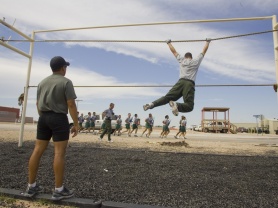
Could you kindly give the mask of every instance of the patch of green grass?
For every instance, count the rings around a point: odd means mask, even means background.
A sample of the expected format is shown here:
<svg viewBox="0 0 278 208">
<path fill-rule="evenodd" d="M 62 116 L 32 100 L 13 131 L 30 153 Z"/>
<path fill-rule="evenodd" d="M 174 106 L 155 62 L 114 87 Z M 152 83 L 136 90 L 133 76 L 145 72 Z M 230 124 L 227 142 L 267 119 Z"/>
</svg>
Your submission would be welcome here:
<svg viewBox="0 0 278 208">
<path fill-rule="evenodd" d="M 0 196 L 0 205 L 3 205 L 1 204 L 6 205 L 11 205 L 15 203 L 16 201 L 16 199 L 6 196 L 2 194 Z"/>
<path fill-rule="evenodd" d="M 0 201 L 7 202 L 5 203 L 11 204 L 15 202 L 17 200 L 15 199 L 4 195 L 0 195 Z"/>
<path fill-rule="evenodd" d="M 53 203 L 45 199 L 40 199 L 36 200 L 37 203 L 41 205 L 48 205 L 53 204 Z"/>
<path fill-rule="evenodd" d="M 16 199 L 2 194 L 0 194 L 0 207 L 25 207 L 24 205 L 25 203 L 28 204 L 30 203 L 31 204 L 35 207 L 39 207 L 56 208 L 78 208 L 74 206 L 70 206 L 58 205 L 48 200 L 44 199 L 40 199 L 33 201 L 29 201 L 20 199 Z M 18 205 L 17 203 L 19 202 L 20 201 L 24 202 L 22 205 L 22 203 Z"/>
<path fill-rule="evenodd" d="M 46 206 L 50 208 L 57 208 L 55 207 L 59 208 L 57 207 L 61 208 L 59 207 L 70 208 L 77 208 L 74 206 L 70 206 L 58 205 L 51 201 L 46 199 L 37 199 L 36 202 L 39 206 Z"/>
</svg>

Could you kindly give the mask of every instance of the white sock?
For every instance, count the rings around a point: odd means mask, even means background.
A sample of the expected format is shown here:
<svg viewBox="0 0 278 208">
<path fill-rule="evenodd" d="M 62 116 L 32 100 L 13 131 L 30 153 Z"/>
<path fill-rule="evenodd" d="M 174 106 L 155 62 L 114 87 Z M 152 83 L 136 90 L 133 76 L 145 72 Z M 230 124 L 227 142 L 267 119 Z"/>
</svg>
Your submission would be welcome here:
<svg viewBox="0 0 278 208">
<path fill-rule="evenodd" d="M 35 187 L 36 186 L 36 182 L 32 183 L 34 184 L 30 184 L 28 183 L 29 188 L 30 187 Z"/>
<path fill-rule="evenodd" d="M 149 106 L 152 107 L 155 105 L 153 103 L 149 103 Z"/>
<path fill-rule="evenodd" d="M 64 187 L 64 186 L 59 187 L 61 188 L 56 188 L 55 186 L 55 190 L 59 192 L 63 191 Z"/>
</svg>

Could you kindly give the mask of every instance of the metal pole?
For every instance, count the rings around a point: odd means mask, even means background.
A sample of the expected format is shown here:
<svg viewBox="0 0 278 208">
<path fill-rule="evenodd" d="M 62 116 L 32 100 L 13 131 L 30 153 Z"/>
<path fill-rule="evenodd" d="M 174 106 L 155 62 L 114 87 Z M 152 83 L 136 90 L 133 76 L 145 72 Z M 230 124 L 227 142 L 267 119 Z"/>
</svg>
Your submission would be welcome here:
<svg viewBox="0 0 278 208">
<path fill-rule="evenodd" d="M 0 40 L 0 45 L 1 45 L 11 50 L 13 50 L 13 51 L 18 53 L 28 58 L 30 58 L 30 55 L 25 53 L 25 52 L 22 51 L 4 42 Z"/>
<path fill-rule="evenodd" d="M 88 87 L 95 88 L 99 88 L 123 87 L 123 88 L 125 87 L 129 88 L 134 87 L 148 87 L 146 88 L 153 87 L 171 87 L 174 85 L 88 85 L 78 86 L 74 85 L 74 88 L 90 88 Z M 272 83 L 268 84 L 224 84 L 226 85 L 218 84 L 212 84 L 214 85 L 208 84 L 198 84 L 194 86 L 196 87 L 260 87 L 258 86 L 266 87 L 271 86 L 271 87 L 276 83 Z M 31 85 L 28 87 L 32 88 L 36 88 L 38 86 Z"/>
<path fill-rule="evenodd" d="M 272 16 L 266 16 L 264 17 L 260 17 L 242 18 L 237 18 L 223 19 L 219 19 L 201 20 L 192 20 L 182 21 L 164 22 L 146 23 L 134 24 L 130 24 L 114 25 L 96 26 L 89 27 L 71 28 L 58 29 L 48 30 L 40 30 L 34 32 L 38 33 L 53 32 L 63 31 L 76 30 L 95 29 L 107 28 L 124 27 L 146 26 L 157 25 L 176 24 L 194 23 L 198 23 L 217 22 L 222 22 L 237 21 L 241 21 L 260 20 L 265 20 L 273 18 Z"/>
<path fill-rule="evenodd" d="M 262 136 L 264 132 L 264 126 L 263 122 L 262 118 L 263 120 L 263 115 L 261 113 L 260 118 L 260 124 L 262 132 Z"/>
<path fill-rule="evenodd" d="M 257 136 L 258 134 L 258 117 L 256 117 L 256 126 Z"/>
<path fill-rule="evenodd" d="M 80 101 L 84 101 L 82 100 L 77 99 L 75 100 L 77 104 L 77 111 L 78 109 L 78 104 Z"/>
<path fill-rule="evenodd" d="M 274 49 L 275 67 L 276 71 L 276 84 L 278 84 L 278 32 L 276 31 L 277 32 L 273 32 Z M 277 29 L 278 27 L 278 25 L 276 15 L 273 15 L 272 18 L 272 24 L 274 29 Z M 278 99 L 278 92 L 276 92 L 277 96 L 277 101 Z"/>
<path fill-rule="evenodd" d="M 31 42 L 33 39 L 23 33 L 11 25 L 10 25 L 4 21 L 0 19 L 0 23 L 1 23 L 7 27 L 12 30 L 26 39 L 30 40 Z"/>
<path fill-rule="evenodd" d="M 24 92 L 24 97 L 23 110 L 22 114 L 21 123 L 19 139 L 18 147 L 22 147 L 23 143 L 23 137 L 25 121 L 27 105 L 28 95 L 30 79 L 31 71 L 32 61 L 34 46 L 34 42 L 31 42 L 30 45 L 30 49 L 29 53 L 30 57 L 29 60 L 27 76 Z M 33 30 L 32 35 L 32 40 L 36 39 L 35 38 L 35 33 Z"/>
</svg>

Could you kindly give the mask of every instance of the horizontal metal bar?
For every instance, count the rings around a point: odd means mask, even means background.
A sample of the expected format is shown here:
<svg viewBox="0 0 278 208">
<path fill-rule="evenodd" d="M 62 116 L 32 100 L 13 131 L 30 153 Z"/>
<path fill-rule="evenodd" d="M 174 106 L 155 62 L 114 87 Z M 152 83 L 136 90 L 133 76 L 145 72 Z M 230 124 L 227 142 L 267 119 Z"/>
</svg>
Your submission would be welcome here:
<svg viewBox="0 0 278 208">
<path fill-rule="evenodd" d="M 216 22 L 220 22 L 237 21 L 242 21 L 259 20 L 263 20 L 272 19 L 272 16 L 267 16 L 263 17 L 259 17 L 243 18 L 236 18 L 224 19 L 220 19 L 200 20 L 192 20 L 182 21 L 162 22 L 148 23 L 130 24 L 114 25 L 94 26 L 89 27 L 69 28 L 60 29 L 46 30 L 39 30 L 33 32 L 37 33 L 55 32 L 62 31 L 78 30 L 93 29 L 99 29 L 121 27 L 131 27 L 146 26 L 157 25 L 176 24 L 196 23 Z"/>
<path fill-rule="evenodd" d="M 4 21 L 0 19 L 0 23 L 1 23 L 7 27 L 20 35 L 26 39 L 30 40 L 31 41 L 33 40 L 28 36 L 17 29 L 11 25 L 10 25 Z"/>
<path fill-rule="evenodd" d="M 35 40 L 31 42 L 46 42 L 44 43 L 51 42 L 124 42 L 143 43 L 165 43 L 165 40 Z M 211 38 L 210 40 L 212 41 L 228 39 L 233 38 L 244 37 L 248 36 L 255 35 L 263 34 L 278 31 L 276 30 L 269 30 L 267 31 L 255 32 L 251 33 L 236 35 L 223 37 L 215 38 Z M 206 39 L 197 39 L 193 40 L 173 40 L 170 42 L 197 42 L 206 41 Z M 14 39 L 10 40 L 6 40 L 2 39 L 2 41 L 19 42 L 30 42 L 27 40 L 16 40 Z"/>
<path fill-rule="evenodd" d="M 30 58 L 32 57 L 28 54 L 10 45 L 5 43 L 6 42 L 2 42 L 0 39 L 0 45 L 1 45 L 14 51 L 28 58 Z"/>
<path fill-rule="evenodd" d="M 211 85 L 207 84 L 194 85 L 197 87 L 252 87 L 267 86 L 271 86 L 275 85 L 275 83 L 273 84 L 219 84 Z M 73 86 L 76 88 L 93 88 L 91 87 L 102 88 L 119 87 L 119 88 L 128 87 L 171 87 L 174 85 L 98 85 L 96 86 Z M 33 87 L 38 87 L 36 86 L 29 86 L 30 88 Z"/>
</svg>

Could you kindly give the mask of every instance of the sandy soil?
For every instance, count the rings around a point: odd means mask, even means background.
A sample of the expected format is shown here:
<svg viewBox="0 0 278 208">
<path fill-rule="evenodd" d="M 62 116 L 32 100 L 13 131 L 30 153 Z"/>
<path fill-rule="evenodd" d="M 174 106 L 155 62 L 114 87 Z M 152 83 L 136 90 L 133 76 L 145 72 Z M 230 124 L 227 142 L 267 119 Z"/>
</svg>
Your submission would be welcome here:
<svg viewBox="0 0 278 208">
<path fill-rule="evenodd" d="M 142 130 L 138 130 L 137 134 L 139 137 L 134 137 L 134 133 L 131 138 L 125 133 L 120 136 L 112 136 L 113 143 L 107 143 L 107 136 L 104 137 L 102 142 L 100 143 L 98 139 L 99 135 L 95 135 L 92 133 L 79 133 L 77 137 L 70 139 L 70 143 L 78 143 L 87 142 L 92 143 L 104 148 L 118 148 L 122 149 L 129 148 L 135 149 L 138 148 L 147 150 L 164 152 L 164 151 L 189 153 L 212 154 L 237 155 L 257 155 L 278 156 L 278 135 L 262 135 L 241 133 L 235 134 L 220 134 L 206 133 L 191 131 L 187 131 L 186 140 L 182 139 L 175 139 L 174 136 L 177 132 L 177 130 L 171 130 L 171 133 L 164 139 L 159 138 L 161 130 L 157 127 L 152 133 L 151 138 L 141 137 L 140 136 Z M 9 141 L 18 142 L 19 138 L 19 125 L 16 126 L 7 124 L 0 124 L 1 136 L 5 141 Z M 24 134 L 23 141 L 34 141 L 36 136 L 36 125 L 26 125 Z"/>
</svg>

